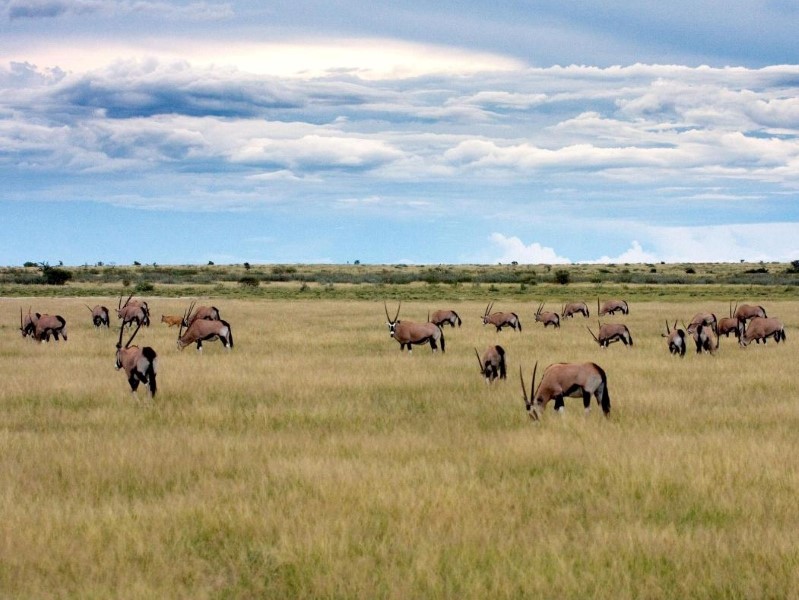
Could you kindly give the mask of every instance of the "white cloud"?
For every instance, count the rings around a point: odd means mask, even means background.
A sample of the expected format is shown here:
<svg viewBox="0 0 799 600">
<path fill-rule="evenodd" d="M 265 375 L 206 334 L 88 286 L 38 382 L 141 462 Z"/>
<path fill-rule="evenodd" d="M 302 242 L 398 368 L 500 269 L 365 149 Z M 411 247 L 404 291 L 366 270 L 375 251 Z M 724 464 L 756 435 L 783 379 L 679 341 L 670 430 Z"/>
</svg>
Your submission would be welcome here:
<svg viewBox="0 0 799 600">
<path fill-rule="evenodd" d="M 492 262 L 509 263 L 515 261 L 526 264 L 563 264 L 572 262 L 567 258 L 559 256 L 554 249 L 543 246 L 536 242 L 526 244 L 517 237 L 513 236 L 509 237 L 497 232 L 491 234 L 489 239 L 494 245 L 499 247 L 500 255 Z"/>
</svg>

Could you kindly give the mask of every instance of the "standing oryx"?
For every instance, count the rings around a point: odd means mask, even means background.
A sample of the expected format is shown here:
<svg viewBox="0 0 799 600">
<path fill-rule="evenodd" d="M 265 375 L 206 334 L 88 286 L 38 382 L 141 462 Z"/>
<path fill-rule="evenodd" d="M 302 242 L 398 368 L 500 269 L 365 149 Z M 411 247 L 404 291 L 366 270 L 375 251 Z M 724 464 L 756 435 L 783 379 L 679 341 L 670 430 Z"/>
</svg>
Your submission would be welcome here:
<svg viewBox="0 0 799 600">
<path fill-rule="evenodd" d="M 116 345 L 116 353 L 115 366 L 117 370 L 124 369 L 131 389 L 131 393 L 135 397 L 140 382 L 148 385 L 150 397 L 154 397 L 157 391 L 156 375 L 157 371 L 157 358 L 155 350 L 148 346 L 141 348 L 130 345 L 141 327 L 141 323 L 136 324 L 136 328 L 123 348 L 122 339 L 125 327 L 124 322 L 120 327 L 119 339 Z"/>
<path fill-rule="evenodd" d="M 535 322 L 542 322 L 545 328 L 550 325 L 554 328 L 560 328 L 560 317 L 557 312 L 543 311 L 544 303 L 542 302 L 538 307 L 535 314 Z"/>
<path fill-rule="evenodd" d="M 185 346 L 196 343 L 198 353 L 202 351 L 202 341 L 212 341 L 219 339 L 227 350 L 233 348 L 233 340 L 232 331 L 229 323 L 223 320 L 218 320 L 196 319 L 188 326 L 184 325 L 188 320 L 191 314 L 192 305 L 184 314 L 183 320 L 180 326 L 177 341 L 177 349 L 182 350 Z"/>
<path fill-rule="evenodd" d="M 718 320 L 715 314 L 708 312 L 702 312 L 694 315 L 686 329 L 686 333 L 694 334 L 698 327 L 700 326 L 710 327 L 714 334 L 718 332 Z"/>
<path fill-rule="evenodd" d="M 20 329 L 23 337 L 31 336 L 34 339 L 43 342 L 49 342 L 51 335 L 58 341 L 60 336 L 67 342 L 66 322 L 64 318 L 59 315 L 54 315 L 35 313 L 31 313 L 30 308 L 28 314 L 23 320 L 22 309 L 20 313 L 21 324 Z"/>
<path fill-rule="evenodd" d="M 495 326 L 497 333 L 501 331 L 503 327 L 508 326 L 515 330 L 522 331 L 522 326 L 516 313 L 510 313 L 500 312 L 489 314 L 490 311 L 493 306 L 493 300 L 487 306 L 482 319 L 483 325 L 491 324 Z"/>
<path fill-rule="evenodd" d="M 676 355 L 678 354 L 681 358 L 684 357 L 687 349 L 686 335 L 684 329 L 677 329 L 677 322 L 675 321 L 673 329 L 669 328 L 668 320 L 666 323 L 666 334 L 660 334 L 668 340 L 668 348 L 671 354 Z"/>
<path fill-rule="evenodd" d="M 573 318 L 574 314 L 581 313 L 587 319 L 590 315 L 589 310 L 587 304 L 584 302 L 572 302 L 564 305 L 562 309 L 561 317 L 566 318 Z"/>
<path fill-rule="evenodd" d="M 110 328 L 109 310 L 107 307 L 99 305 L 99 304 L 92 308 L 86 305 L 87 309 L 91 312 L 92 320 L 95 328 L 99 328 L 103 326 Z"/>
<path fill-rule="evenodd" d="M 593 333 L 591 329 L 587 327 L 589 332 L 602 349 L 607 348 L 609 344 L 618 341 L 622 341 L 625 346 L 631 347 L 634 343 L 627 325 L 617 323 L 607 323 L 605 324 L 599 324 L 599 332 L 598 337 Z"/>
<path fill-rule="evenodd" d="M 505 349 L 498 345 L 491 345 L 483 352 L 482 359 L 475 347 L 475 352 L 480 366 L 481 372 L 485 378 L 486 383 L 493 382 L 496 378 L 506 379 L 506 370 Z"/>
<path fill-rule="evenodd" d="M 625 315 L 629 314 L 629 308 L 626 300 L 614 299 L 608 300 L 601 304 L 599 298 L 597 298 L 598 314 L 600 316 L 604 316 L 608 314 L 615 314 L 616 312 L 620 312 Z"/>
<path fill-rule="evenodd" d="M 706 352 L 712 354 L 719 348 L 719 339 L 712 327 L 712 326 L 699 323 L 691 333 L 695 342 L 697 355 Z"/>
<path fill-rule="evenodd" d="M 768 318 L 765 310 L 762 306 L 758 306 L 746 304 L 739 305 L 736 303 L 733 316 L 739 321 L 746 321 L 755 317 Z"/>
<path fill-rule="evenodd" d="M 739 338 L 739 343 L 743 348 L 753 341 L 760 343 L 761 339 L 764 345 L 769 337 L 773 337 L 775 342 L 786 341 L 786 336 L 783 323 L 779 319 L 763 317 L 755 317 L 750 319 L 748 323 L 743 330 Z"/>
<path fill-rule="evenodd" d="M 433 352 L 437 352 L 437 343 L 440 342 L 442 353 L 445 352 L 445 341 L 442 328 L 433 322 L 419 323 L 399 320 L 398 318 L 401 306 L 400 300 L 395 317 L 391 319 L 387 310 L 386 304 L 384 301 L 384 308 L 391 337 L 395 339 L 400 345 L 401 352 L 407 346 L 408 352 L 412 353 L 412 345 L 419 345 L 429 343 Z"/>
<path fill-rule="evenodd" d="M 459 328 L 462 324 L 462 320 L 456 312 L 452 310 L 436 310 L 432 315 L 429 321 L 441 327 L 448 323 L 453 328 L 457 325 Z"/>
<path fill-rule="evenodd" d="M 733 312 L 732 302 L 730 302 L 729 311 L 729 317 L 724 317 L 718 320 L 716 328 L 716 332 L 719 338 L 722 335 L 729 338 L 729 334 L 733 333 L 737 339 L 740 335 L 739 320 L 733 316 Z"/>
<path fill-rule="evenodd" d="M 535 382 L 537 366 L 537 361 L 534 367 L 531 385 L 532 396 L 528 399 L 521 367 L 520 376 L 524 402 L 530 418 L 537 421 L 550 399 L 555 401 L 554 409 L 561 413 L 564 409 L 564 397 L 582 397 L 586 414 L 589 412 L 592 393 L 601 406 L 605 417 L 609 416 L 611 405 L 607 384 L 607 377 L 605 371 L 594 363 L 560 363 L 552 364 L 547 367 L 537 388 Z"/>
<path fill-rule="evenodd" d="M 149 315 L 149 308 L 147 303 L 143 301 L 132 300 L 132 293 L 123 305 L 121 298 L 119 299 L 117 313 L 119 319 L 122 319 L 122 326 L 127 325 L 132 326 L 134 322 L 138 325 L 142 325 L 149 326 L 150 322 Z"/>
</svg>

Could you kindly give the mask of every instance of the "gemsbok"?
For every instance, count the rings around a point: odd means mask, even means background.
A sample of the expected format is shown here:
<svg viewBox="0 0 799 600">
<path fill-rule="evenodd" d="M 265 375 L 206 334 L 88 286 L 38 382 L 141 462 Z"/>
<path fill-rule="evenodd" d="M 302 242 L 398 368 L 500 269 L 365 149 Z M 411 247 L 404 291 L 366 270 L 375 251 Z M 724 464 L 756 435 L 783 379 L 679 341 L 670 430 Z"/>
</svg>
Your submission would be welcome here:
<svg viewBox="0 0 799 600">
<path fill-rule="evenodd" d="M 118 318 L 122 320 L 122 325 L 132 326 L 134 322 L 139 325 L 149 326 L 150 322 L 149 315 L 149 309 L 147 303 L 142 301 L 132 300 L 132 294 L 123 305 L 121 298 L 119 299 L 117 313 Z"/>
<path fill-rule="evenodd" d="M 148 346 L 141 348 L 137 346 L 130 346 L 142 325 L 139 323 L 123 348 L 122 341 L 123 334 L 125 327 L 123 323 L 120 327 L 119 337 L 116 347 L 115 369 L 124 369 L 131 389 L 131 393 L 135 398 L 139 383 L 147 384 L 150 397 L 154 397 L 157 391 L 156 375 L 157 371 L 157 355 L 153 348 Z"/>
<path fill-rule="evenodd" d="M 624 345 L 629 347 L 633 346 L 633 340 L 627 326 L 620 323 L 607 323 L 605 324 L 599 324 L 599 331 L 598 336 L 594 334 L 592 330 L 587 327 L 589 332 L 602 349 L 607 348 L 609 344 L 619 341 L 623 341 Z"/>
<path fill-rule="evenodd" d="M 62 316 L 36 313 L 31 314 L 30 309 L 27 316 L 24 320 L 21 311 L 21 330 L 23 337 L 30 336 L 34 339 L 43 343 L 50 341 L 50 337 L 53 336 L 57 342 L 61 336 L 67 342 L 66 321 Z"/>
<path fill-rule="evenodd" d="M 557 312 L 543 311 L 544 303 L 542 302 L 538 307 L 535 314 L 535 322 L 542 322 L 545 328 L 551 324 L 554 328 L 560 328 L 560 317 Z"/>
<path fill-rule="evenodd" d="M 221 320 L 220 312 L 215 306 L 201 306 L 194 308 L 195 303 L 193 301 L 188 311 L 189 315 L 184 325 L 188 327 L 195 321 L 199 319 L 215 321 Z"/>
<path fill-rule="evenodd" d="M 783 323 L 778 318 L 759 317 L 755 317 L 750 319 L 748 323 L 739 338 L 739 343 L 743 348 L 753 341 L 766 343 L 768 338 L 772 337 L 777 344 L 781 341 L 786 341 L 786 336 Z"/>
<path fill-rule="evenodd" d="M 492 383 L 496 378 L 506 379 L 506 361 L 505 357 L 506 353 L 502 346 L 496 345 L 491 345 L 486 349 L 481 357 L 476 348 L 474 349 L 479 363 L 481 372 L 485 379 L 486 383 Z"/>
<path fill-rule="evenodd" d="M 96 305 L 92 308 L 87 305 L 85 305 L 91 313 L 92 321 L 95 328 L 99 328 L 103 326 L 110 328 L 109 310 L 106 306 Z"/>
<path fill-rule="evenodd" d="M 728 338 L 730 333 L 734 334 L 736 338 L 739 337 L 740 330 L 739 327 L 739 322 L 737 318 L 733 316 L 733 310 L 732 303 L 730 303 L 729 310 L 729 317 L 724 317 L 719 319 L 716 328 L 716 332 L 719 338 L 723 335 Z"/>
<path fill-rule="evenodd" d="M 661 335 L 667 339 L 669 352 L 673 355 L 679 355 L 681 358 L 684 357 L 687 349 L 686 337 L 685 330 L 677 328 L 677 322 L 675 321 L 673 329 L 669 328 L 668 320 L 666 322 L 666 333 Z"/>
<path fill-rule="evenodd" d="M 768 318 L 765 310 L 762 306 L 758 306 L 746 304 L 738 305 L 737 302 L 733 317 L 740 321 L 746 321 L 755 317 Z"/>
<path fill-rule="evenodd" d="M 625 315 L 629 314 L 629 307 L 626 300 L 616 299 L 608 300 L 601 304 L 599 298 L 597 298 L 598 314 L 600 316 L 604 316 L 608 314 L 615 314 L 616 312 L 620 312 Z"/>
<path fill-rule="evenodd" d="M 700 354 L 704 352 L 714 354 L 719 346 L 719 339 L 712 327 L 712 326 L 699 323 L 691 333 L 693 337 L 696 347 L 696 353 Z"/>
<path fill-rule="evenodd" d="M 718 320 L 715 314 L 707 312 L 704 312 L 695 314 L 689 323 L 686 329 L 687 333 L 693 334 L 699 326 L 710 327 L 713 332 L 717 333 Z"/>
<path fill-rule="evenodd" d="M 532 395 L 528 398 L 521 367 L 520 368 L 520 378 L 525 406 L 531 419 L 538 421 L 550 400 L 555 400 L 554 409 L 559 412 L 564 411 L 564 397 L 582 397 L 586 415 L 590 410 L 591 394 L 602 408 L 604 415 L 608 418 L 611 408 L 611 403 L 607 383 L 607 377 L 605 371 L 595 363 L 558 363 L 552 364 L 547 367 L 537 388 L 535 384 L 537 365 L 536 361 L 533 371 L 531 386 Z"/>
<path fill-rule="evenodd" d="M 462 324 L 462 320 L 456 312 L 452 310 L 435 310 L 429 320 L 429 321 L 441 327 L 448 323 L 453 328 L 457 325 L 459 328 Z"/>
<path fill-rule="evenodd" d="M 437 351 L 439 341 L 442 353 L 445 352 L 445 341 L 442 328 L 432 322 L 419 323 L 408 321 L 403 321 L 398 319 L 401 306 L 400 300 L 394 319 L 390 318 L 385 301 L 384 308 L 391 337 L 399 343 L 401 352 L 407 346 L 409 354 L 412 353 L 412 345 L 420 345 L 429 343 L 433 352 Z"/>
<path fill-rule="evenodd" d="M 188 327 L 184 324 L 188 322 L 191 308 L 184 313 L 184 317 L 179 327 L 179 331 L 177 341 L 177 346 L 178 350 L 182 350 L 186 346 L 196 342 L 197 351 L 202 353 L 202 342 L 220 340 L 226 350 L 233 348 L 234 343 L 233 341 L 232 330 L 228 322 L 223 320 L 216 321 L 203 319 L 196 319 Z"/>
<path fill-rule="evenodd" d="M 491 314 L 489 313 L 494 303 L 490 302 L 487 306 L 483 316 L 481 318 L 484 325 L 490 324 L 495 326 L 497 333 L 501 331 L 503 327 L 509 327 L 520 332 L 523 330 L 518 315 L 514 313 L 499 312 Z"/>
<path fill-rule="evenodd" d="M 590 316 L 589 310 L 587 304 L 584 302 L 574 302 L 572 303 L 564 304 L 561 315 L 564 318 L 573 318 L 575 314 L 581 313 L 585 318 Z"/>
</svg>

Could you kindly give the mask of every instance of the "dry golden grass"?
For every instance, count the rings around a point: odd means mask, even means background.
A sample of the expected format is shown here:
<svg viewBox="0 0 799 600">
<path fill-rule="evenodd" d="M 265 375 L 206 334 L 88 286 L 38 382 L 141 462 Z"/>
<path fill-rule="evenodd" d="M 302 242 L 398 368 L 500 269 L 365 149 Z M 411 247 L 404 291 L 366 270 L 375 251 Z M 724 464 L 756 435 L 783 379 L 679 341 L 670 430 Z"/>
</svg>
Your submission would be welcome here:
<svg viewBox="0 0 799 600">
<path fill-rule="evenodd" d="M 143 391 L 133 400 L 123 374 L 112 369 L 116 331 L 94 331 L 82 298 L 0 301 L 0 532 L 0 595 L 7 597 L 143 598 L 290 597 L 569 597 L 573 598 L 794 597 L 799 589 L 799 502 L 799 387 L 797 376 L 799 302 L 765 303 L 770 313 L 785 321 L 789 341 L 742 349 L 724 338 L 717 356 L 670 357 L 660 333 L 665 318 L 686 320 L 705 307 L 726 314 L 726 302 L 634 303 L 627 318 L 636 347 L 597 348 L 580 317 L 553 331 L 533 322 L 534 305 L 498 300 L 495 309 L 518 311 L 525 331 L 497 333 L 479 323 L 485 303 L 403 303 L 402 317 L 424 320 L 428 309 L 454 307 L 465 321 L 462 329 L 445 329 L 447 353 L 434 355 L 422 346 L 408 357 L 388 335 L 381 303 L 346 301 L 274 302 L 214 299 L 234 333 L 235 349 L 227 354 L 218 342 L 205 344 L 204 355 L 175 349 L 176 329 L 157 322 L 161 314 L 180 314 L 187 301 L 151 299 L 153 326 L 138 333 L 137 344 L 154 346 L 159 355 L 159 393 L 152 403 Z M 608 421 L 596 405 L 586 418 L 580 399 L 567 399 L 563 416 L 549 409 L 537 426 L 525 416 L 518 379 L 521 364 L 528 379 L 536 359 L 544 366 L 557 361 L 596 361 L 607 371 L 613 407 Z M 68 321 L 69 342 L 45 345 L 22 340 L 17 331 L 19 307 L 62 314 Z M 508 352 L 509 380 L 487 386 L 480 377 L 474 351 L 499 342 Z M 116 298 L 90 299 L 112 306 Z"/>
</svg>

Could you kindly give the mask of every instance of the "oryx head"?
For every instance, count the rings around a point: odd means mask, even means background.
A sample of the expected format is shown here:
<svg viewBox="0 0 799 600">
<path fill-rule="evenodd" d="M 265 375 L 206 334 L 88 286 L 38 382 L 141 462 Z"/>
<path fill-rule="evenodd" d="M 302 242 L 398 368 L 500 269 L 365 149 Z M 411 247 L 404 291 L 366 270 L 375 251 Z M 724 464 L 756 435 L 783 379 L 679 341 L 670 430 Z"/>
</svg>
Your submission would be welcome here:
<svg viewBox="0 0 799 600">
<path fill-rule="evenodd" d="M 179 326 L 177 340 L 177 349 L 182 350 L 186 344 L 182 343 L 181 339 L 183 335 L 184 328 L 188 329 L 189 319 L 195 306 L 196 302 L 192 301 L 187 309 L 184 313 L 183 317 Z"/>
<path fill-rule="evenodd" d="M 482 317 L 482 321 L 484 325 L 489 323 L 489 318 L 490 312 L 493 307 L 494 302 L 492 300 L 487 306 Z"/>
<path fill-rule="evenodd" d="M 115 369 L 119 370 L 122 368 L 121 357 L 121 350 L 123 349 L 122 340 L 124 329 L 124 323 L 120 328 L 119 338 L 116 346 Z M 140 328 L 142 324 L 138 323 L 136 327 L 132 334 L 124 346 L 125 349 L 129 348 Z"/>
<path fill-rule="evenodd" d="M 540 421 L 541 402 L 535 400 L 534 396 L 535 392 L 535 382 L 537 367 L 537 360 L 534 366 L 531 384 L 531 395 L 529 399 L 526 390 L 521 365 L 520 368 L 520 378 L 524 401 L 526 409 L 530 418 L 535 421 Z"/>
<path fill-rule="evenodd" d="M 391 319 L 389 315 L 385 301 L 384 302 L 384 308 L 387 319 L 386 325 L 388 325 L 391 337 L 394 337 L 395 333 L 396 326 L 400 321 L 398 318 L 401 306 L 401 301 L 399 302 L 397 310 L 394 319 Z"/>
</svg>

